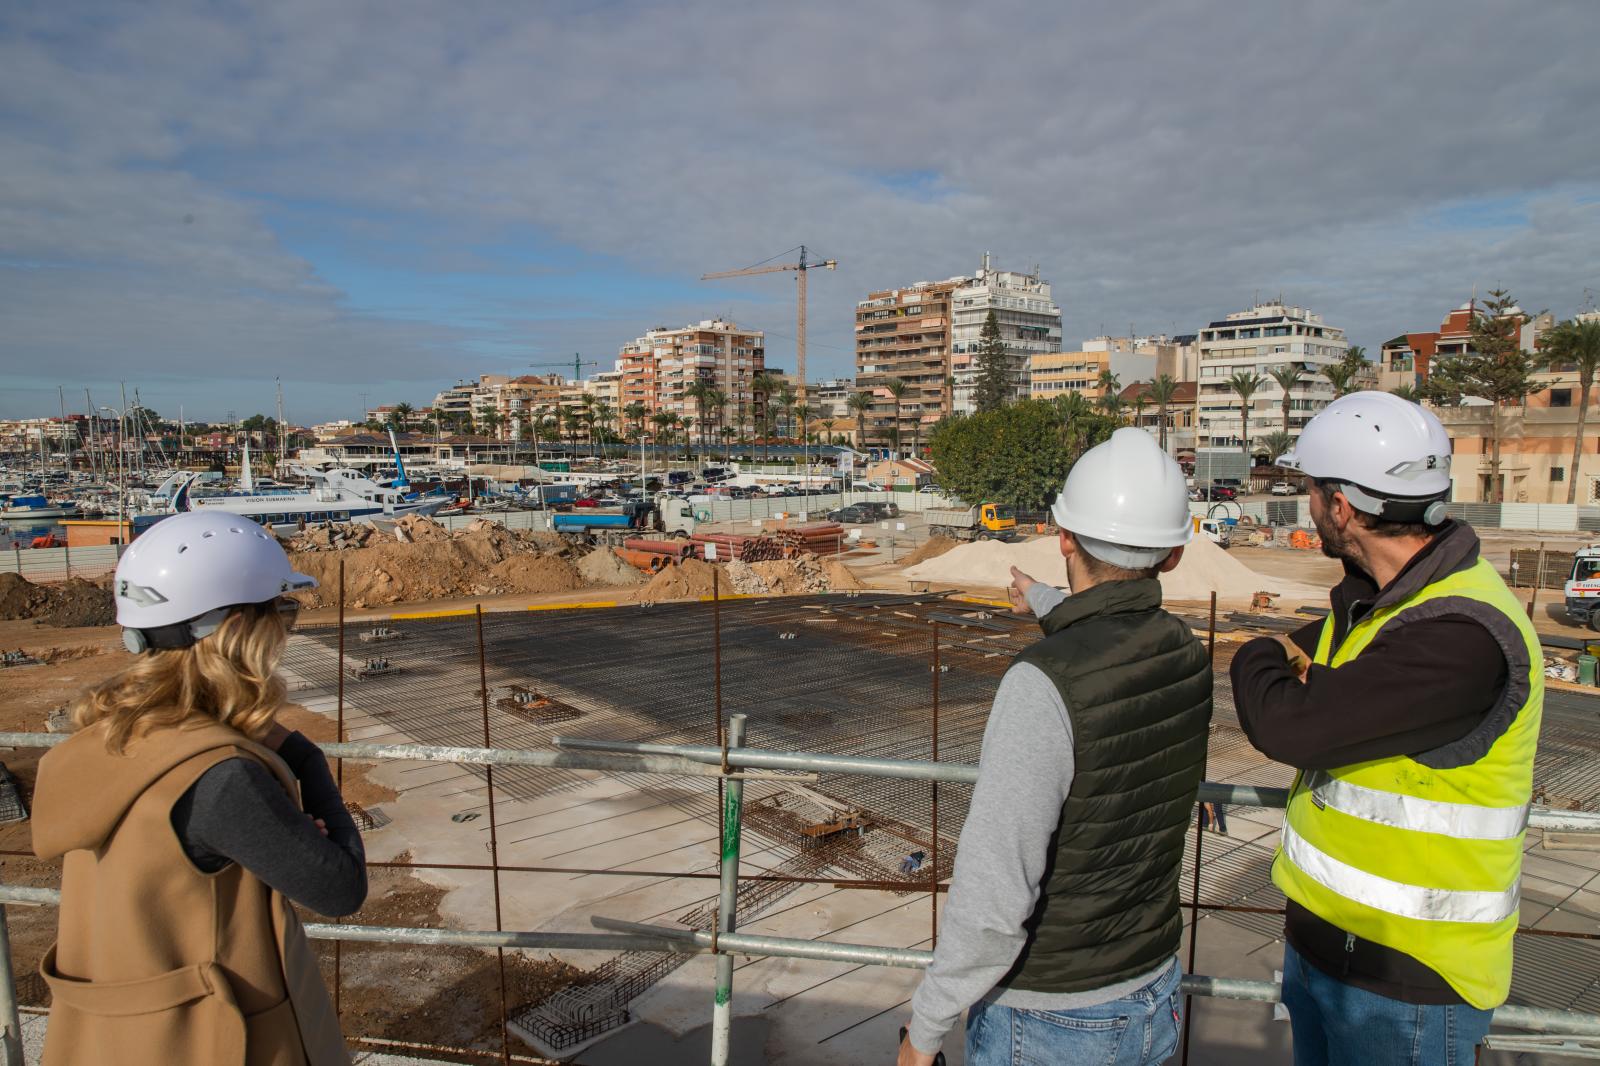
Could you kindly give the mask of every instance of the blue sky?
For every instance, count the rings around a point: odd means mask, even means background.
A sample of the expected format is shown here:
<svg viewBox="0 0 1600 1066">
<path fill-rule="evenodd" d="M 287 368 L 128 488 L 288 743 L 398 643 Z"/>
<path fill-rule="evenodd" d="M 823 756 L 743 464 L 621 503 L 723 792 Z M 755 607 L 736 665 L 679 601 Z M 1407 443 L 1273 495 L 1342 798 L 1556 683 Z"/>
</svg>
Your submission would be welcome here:
<svg viewBox="0 0 1600 1066">
<path fill-rule="evenodd" d="M 1314 309 L 1371 348 L 1401 331 L 1429 328 L 1473 290 L 1505 285 L 1528 305 L 1570 315 L 1600 283 L 1600 155 L 1580 132 L 1600 125 L 1600 79 L 1588 53 L 1593 6 L 1562 0 L 1518 10 L 1429 0 L 1307 5 L 1247 0 L 1223 8 L 1182 0 L 1155 0 L 1134 12 L 1083 2 L 1047 5 L 918 2 L 708 5 L 379 2 L 62 4 L 22 0 L 0 14 L 0 417 L 55 410 L 57 385 L 80 407 L 84 387 L 107 399 L 124 379 L 157 409 L 208 418 L 269 408 L 276 376 L 297 420 L 356 415 L 360 400 L 422 404 L 453 380 L 572 357 L 605 363 L 643 330 L 724 314 L 768 332 L 769 362 L 793 368 L 794 284 L 789 274 L 703 284 L 700 274 L 757 263 L 803 242 L 841 267 L 811 277 L 811 376 L 850 374 L 853 304 L 870 290 L 972 272 L 988 251 L 999 267 L 1040 268 L 1054 284 L 1069 344 L 1107 328 L 1190 331 L 1269 292 Z"/>
</svg>

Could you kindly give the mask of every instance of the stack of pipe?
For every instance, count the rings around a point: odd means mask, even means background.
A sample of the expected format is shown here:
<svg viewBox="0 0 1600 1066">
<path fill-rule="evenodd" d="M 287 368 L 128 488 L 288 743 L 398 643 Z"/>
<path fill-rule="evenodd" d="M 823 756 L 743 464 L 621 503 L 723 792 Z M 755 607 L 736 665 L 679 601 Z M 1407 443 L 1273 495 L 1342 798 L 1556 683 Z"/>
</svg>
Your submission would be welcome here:
<svg viewBox="0 0 1600 1066">
<path fill-rule="evenodd" d="M 803 551 L 821 555 L 838 553 L 845 550 L 845 537 L 843 525 L 836 522 L 812 522 L 787 527 L 777 531 L 777 536 L 791 555 L 798 551 Z"/>
<path fill-rule="evenodd" d="M 665 554 L 626 548 L 613 549 L 615 553 L 623 562 L 647 573 L 654 573 L 664 568 L 673 557 Z"/>
<path fill-rule="evenodd" d="M 623 548 L 631 551 L 659 555 L 669 559 L 680 559 L 696 553 L 691 541 L 682 539 L 630 538 L 624 541 Z"/>
<path fill-rule="evenodd" d="M 704 558 L 706 545 L 715 545 L 717 560 L 724 561 L 737 559 L 747 562 L 774 560 L 783 558 L 783 546 L 771 537 L 726 533 L 696 533 L 691 538 L 698 556 Z"/>
</svg>

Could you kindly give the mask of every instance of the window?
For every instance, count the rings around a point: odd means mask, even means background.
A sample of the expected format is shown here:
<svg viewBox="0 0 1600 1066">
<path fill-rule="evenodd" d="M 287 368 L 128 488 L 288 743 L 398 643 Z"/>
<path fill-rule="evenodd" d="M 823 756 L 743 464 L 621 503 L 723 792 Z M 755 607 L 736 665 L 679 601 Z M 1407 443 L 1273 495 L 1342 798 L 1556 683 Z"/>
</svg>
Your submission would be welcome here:
<svg viewBox="0 0 1600 1066">
<path fill-rule="evenodd" d="M 1565 469 L 1562 467 L 1551 467 L 1550 480 L 1553 483 L 1565 481 Z"/>
<path fill-rule="evenodd" d="M 1568 388 L 1551 388 L 1550 393 L 1550 408 L 1564 408 L 1572 406 L 1572 390 Z"/>
</svg>

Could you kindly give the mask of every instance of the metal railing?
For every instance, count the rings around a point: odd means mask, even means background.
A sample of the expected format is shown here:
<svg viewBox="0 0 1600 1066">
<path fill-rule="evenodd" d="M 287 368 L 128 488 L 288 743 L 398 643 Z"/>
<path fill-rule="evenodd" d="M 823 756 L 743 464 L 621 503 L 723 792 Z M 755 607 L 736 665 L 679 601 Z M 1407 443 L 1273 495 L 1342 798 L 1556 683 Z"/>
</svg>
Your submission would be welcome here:
<svg viewBox="0 0 1600 1066">
<path fill-rule="evenodd" d="M 434 762 L 491 767 L 527 767 L 716 778 L 725 785 L 717 918 L 710 929 L 685 929 L 592 916 L 597 933 L 429 928 L 308 923 L 308 937 L 335 942 L 467 947 L 483 949 L 625 950 L 717 955 L 718 961 L 713 1002 L 712 1065 L 726 1066 L 732 1015 L 732 956 L 766 956 L 903 968 L 925 968 L 934 957 L 932 951 L 739 933 L 734 927 L 732 905 L 739 880 L 743 782 L 799 773 L 842 773 L 936 783 L 971 784 L 977 780 L 977 765 L 743 748 L 744 715 L 731 716 L 722 747 L 556 737 L 554 751 L 348 742 L 324 743 L 319 746 L 333 758 Z M 1490 1034 L 1486 1044 L 1600 1058 L 1600 1015 L 1508 1004 L 1494 1011 L 1494 1025 L 1537 1035 Z M 0 1066 L 23 1066 L 19 1009 L 4 905 L 59 905 L 58 889 L 0 885 L 0 1055 Z M 1188 973 L 1181 979 L 1185 995 L 1268 1003 L 1278 1002 L 1281 988 L 1275 983 Z M 1281 808 L 1287 800 L 1287 789 L 1207 782 L 1199 786 L 1198 801 Z M 1600 813 L 1534 807 L 1528 827 L 1550 831 L 1600 832 Z M 0 747 L 49 748 L 69 739 L 64 735 L 0 732 Z M 1198 899 L 1184 902 L 1198 913 Z"/>
</svg>

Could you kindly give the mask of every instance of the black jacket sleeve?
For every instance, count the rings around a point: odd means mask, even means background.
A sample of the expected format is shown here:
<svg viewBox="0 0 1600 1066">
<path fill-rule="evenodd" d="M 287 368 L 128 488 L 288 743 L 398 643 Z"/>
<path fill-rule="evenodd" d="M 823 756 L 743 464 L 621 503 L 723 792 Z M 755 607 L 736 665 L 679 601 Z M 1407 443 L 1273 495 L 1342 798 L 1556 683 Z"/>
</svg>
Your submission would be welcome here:
<svg viewBox="0 0 1600 1066">
<path fill-rule="evenodd" d="M 293 732 L 278 752 L 300 780 L 304 811 L 298 809 L 276 776 L 258 761 L 244 758 L 227 759 L 206 771 L 173 807 L 172 822 L 186 853 L 199 868 L 212 873 L 235 861 L 291 900 L 321 914 L 337 917 L 355 913 L 365 901 L 367 890 L 364 848 L 359 832 L 344 805 L 321 751 L 301 734 Z M 329 835 L 324 838 L 312 819 L 323 818 Z"/>
<path fill-rule="evenodd" d="M 1420 754 L 1467 735 L 1498 702 L 1507 682 L 1507 662 L 1498 644 L 1482 625 L 1464 616 L 1445 616 L 1381 632 L 1357 658 L 1337 668 L 1313 665 L 1304 684 L 1293 675 L 1281 645 L 1267 637 L 1246 643 L 1234 657 L 1230 673 L 1239 721 L 1255 748 L 1276 760 L 1301 769 L 1329 769 L 1371 759 Z M 1320 621 L 1290 635 L 1296 644 L 1313 654 Z"/>
</svg>

